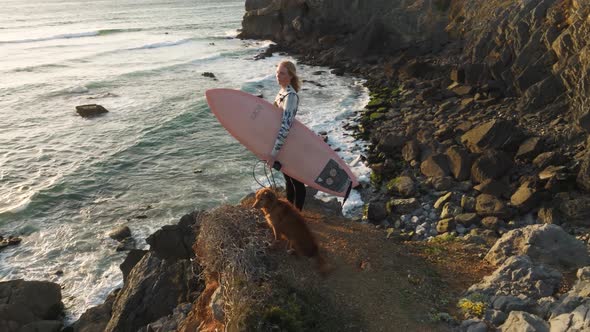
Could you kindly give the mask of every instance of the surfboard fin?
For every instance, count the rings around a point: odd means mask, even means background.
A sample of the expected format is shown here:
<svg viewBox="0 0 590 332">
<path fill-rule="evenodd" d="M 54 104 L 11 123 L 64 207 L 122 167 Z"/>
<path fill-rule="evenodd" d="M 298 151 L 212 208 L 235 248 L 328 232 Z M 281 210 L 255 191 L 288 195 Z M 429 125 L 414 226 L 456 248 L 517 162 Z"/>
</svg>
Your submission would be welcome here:
<svg viewBox="0 0 590 332">
<path fill-rule="evenodd" d="M 350 194 L 352 187 L 352 181 L 350 182 L 345 195 L 342 203 L 342 207 L 344 205 L 346 201 Z"/>
</svg>

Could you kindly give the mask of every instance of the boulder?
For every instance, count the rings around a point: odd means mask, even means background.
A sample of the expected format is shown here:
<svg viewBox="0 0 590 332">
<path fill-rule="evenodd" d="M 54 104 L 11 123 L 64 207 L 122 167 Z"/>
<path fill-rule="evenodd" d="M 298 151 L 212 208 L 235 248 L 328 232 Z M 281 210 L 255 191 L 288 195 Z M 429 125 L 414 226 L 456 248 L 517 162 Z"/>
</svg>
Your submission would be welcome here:
<svg viewBox="0 0 590 332">
<path fill-rule="evenodd" d="M 448 160 L 450 170 L 455 179 L 459 181 L 463 181 L 469 179 L 470 175 L 471 161 L 471 157 L 468 151 L 458 146 L 452 146 L 447 149 L 446 153 Z"/>
<path fill-rule="evenodd" d="M 508 155 L 502 151 L 486 150 L 482 155 L 475 160 L 471 168 L 471 174 L 472 180 L 476 183 L 481 183 L 490 179 L 498 179 L 505 174 L 513 165 L 512 161 Z"/>
<path fill-rule="evenodd" d="M 449 175 L 449 168 L 447 158 L 444 154 L 434 154 L 422 162 L 420 166 L 420 169 L 423 174 L 428 177 L 441 177 Z"/>
<path fill-rule="evenodd" d="M 554 202 L 556 203 L 558 210 L 563 217 L 564 221 L 575 225 L 586 226 L 584 227 L 590 226 L 590 199 L 589 195 L 582 195 L 575 193 L 561 193 L 555 196 Z"/>
<path fill-rule="evenodd" d="M 453 218 L 463 212 L 462 208 L 453 204 L 452 202 L 449 202 L 445 203 L 442 209 L 440 217 L 442 219 Z"/>
<path fill-rule="evenodd" d="M 394 134 L 388 134 L 381 139 L 379 143 L 379 149 L 385 153 L 394 154 L 399 152 L 405 144 L 407 140 L 405 136 Z"/>
<path fill-rule="evenodd" d="M 131 249 L 133 250 L 130 250 L 125 259 L 119 266 L 121 271 L 122 271 L 123 277 L 125 283 L 129 274 L 133 268 L 143 257 L 143 256 L 149 251 L 145 250 Z"/>
<path fill-rule="evenodd" d="M 121 331 L 136 331 L 147 324 L 172 313 L 173 309 L 179 304 L 187 301 L 188 287 L 192 272 L 192 265 L 190 259 L 162 259 L 154 252 L 150 251 L 139 261 L 131 271 L 124 286 L 117 295 L 112 307 L 112 317 L 104 331 L 108 332 Z"/>
<path fill-rule="evenodd" d="M 496 231 L 503 225 L 504 221 L 496 217 L 490 216 L 489 216 L 482 219 L 481 222 L 484 228 L 491 230 Z"/>
<path fill-rule="evenodd" d="M 565 313 L 550 319 L 549 324 L 551 328 L 551 331 L 570 332 L 586 331 L 590 331 L 590 301 L 587 301 L 577 307 L 570 313 Z"/>
<path fill-rule="evenodd" d="M 554 151 L 549 152 L 545 152 L 538 155 L 533 159 L 533 165 L 540 169 L 544 169 L 549 166 L 553 165 L 554 166 L 560 165 L 566 161 L 562 154 Z"/>
<path fill-rule="evenodd" d="M 505 182 L 492 179 L 487 179 L 478 185 L 474 186 L 474 189 L 483 194 L 487 194 L 492 195 L 496 197 L 502 197 L 509 198 L 511 193 L 511 189 L 509 185 Z"/>
<path fill-rule="evenodd" d="M 177 225 L 166 225 L 148 237 L 146 241 L 150 246 L 150 250 L 161 259 L 189 259 L 193 257 L 194 253 L 192 249 L 195 239 L 194 225 L 197 221 L 198 218 L 193 215 L 191 217 L 183 217 Z"/>
<path fill-rule="evenodd" d="M 456 224 L 453 218 L 449 218 L 445 219 L 439 220 L 436 226 L 436 229 L 439 234 L 450 232 L 455 230 Z"/>
<path fill-rule="evenodd" d="M 403 148 L 402 149 L 402 155 L 405 161 L 409 162 L 413 160 L 417 160 L 419 158 L 420 154 L 420 147 L 417 141 L 415 140 L 411 140 L 407 142 L 406 142 Z"/>
<path fill-rule="evenodd" d="M 504 324 L 499 327 L 499 331 L 504 332 L 549 332 L 550 328 L 549 324 L 539 317 L 529 313 L 520 311 L 512 311 L 509 315 Z"/>
<path fill-rule="evenodd" d="M 451 189 L 453 185 L 453 181 L 451 177 L 445 176 L 447 177 L 436 177 L 430 178 L 430 182 L 433 188 L 438 191 L 445 191 Z"/>
<path fill-rule="evenodd" d="M 474 212 L 475 210 L 475 206 L 476 202 L 475 198 L 466 195 L 462 195 L 461 200 L 461 206 L 464 210 L 465 211 L 470 212 Z"/>
<path fill-rule="evenodd" d="M 477 223 L 479 220 L 479 216 L 475 213 L 464 213 L 457 215 L 454 219 L 457 223 L 467 227 Z"/>
<path fill-rule="evenodd" d="M 484 217 L 487 216 L 495 216 L 501 218 L 506 218 L 510 216 L 511 212 L 503 202 L 497 198 L 491 195 L 486 194 L 482 194 L 476 197 L 476 207 L 475 207 L 477 214 Z"/>
<path fill-rule="evenodd" d="M 109 294 L 107 298 L 103 304 L 87 309 L 72 326 L 73 332 L 103 332 L 111 318 L 112 306 L 120 289 L 118 289 Z"/>
<path fill-rule="evenodd" d="M 484 152 L 486 150 L 491 149 L 506 150 L 510 151 L 515 150 L 525 137 L 512 121 L 495 119 L 483 124 L 467 132 L 461 137 L 461 141 L 471 152 L 478 153 Z"/>
<path fill-rule="evenodd" d="M 510 231 L 503 235 L 490 250 L 484 259 L 494 265 L 500 265 L 511 256 L 520 255 L 527 255 L 535 262 L 568 269 L 580 267 L 590 264 L 590 257 L 584 243 L 578 240 L 564 231 L 561 227 L 551 224 L 545 224 L 541 225 L 533 225 L 523 228 Z"/>
<path fill-rule="evenodd" d="M 387 205 L 387 209 L 390 213 L 395 211 L 396 213 L 403 214 L 408 214 L 412 212 L 420 207 L 420 202 L 415 198 L 409 198 L 407 199 L 391 199 Z"/>
<path fill-rule="evenodd" d="M 525 182 L 519 187 L 515 193 L 511 196 L 510 201 L 513 206 L 519 209 L 521 213 L 527 212 L 536 206 L 542 198 L 541 193 L 537 191 L 537 189 L 535 185 L 529 182 Z"/>
<path fill-rule="evenodd" d="M 548 266 L 534 264 L 528 256 L 511 256 L 502 263 L 491 275 L 484 277 L 482 281 L 469 287 L 466 294 L 480 294 L 489 297 L 510 295 L 530 298 L 534 300 L 553 295 L 559 287 L 561 281 L 562 275 L 559 271 Z"/>
<path fill-rule="evenodd" d="M 375 223 L 379 223 L 389 216 L 386 208 L 386 204 L 380 200 L 372 200 L 367 204 L 366 209 L 366 217 L 368 221 Z"/>
<path fill-rule="evenodd" d="M 95 104 L 88 104 L 86 105 L 82 105 L 76 106 L 76 111 L 80 116 L 85 117 L 92 117 L 100 115 L 109 111 L 103 107 L 103 106 Z"/>
<path fill-rule="evenodd" d="M 0 282 L 0 303 L 12 305 L 28 311 L 40 320 L 58 320 L 63 310 L 63 304 L 61 301 L 61 286 L 55 283 L 44 281 L 26 281 L 19 279 L 4 282 Z"/>
<path fill-rule="evenodd" d="M 416 186 L 413 179 L 408 176 L 401 176 L 396 178 L 389 181 L 387 185 L 387 188 L 391 193 L 398 194 L 404 197 L 410 197 L 414 195 L 416 191 Z"/>
<path fill-rule="evenodd" d="M 525 140 L 520 146 L 514 158 L 518 160 L 528 161 L 534 158 L 542 151 L 544 147 L 542 139 L 539 137 L 532 137 Z"/>
<path fill-rule="evenodd" d="M 538 214 L 538 218 L 541 223 L 548 224 L 557 224 L 557 225 L 561 224 L 561 219 L 557 210 L 557 209 L 549 207 L 543 207 L 539 209 Z"/>
</svg>

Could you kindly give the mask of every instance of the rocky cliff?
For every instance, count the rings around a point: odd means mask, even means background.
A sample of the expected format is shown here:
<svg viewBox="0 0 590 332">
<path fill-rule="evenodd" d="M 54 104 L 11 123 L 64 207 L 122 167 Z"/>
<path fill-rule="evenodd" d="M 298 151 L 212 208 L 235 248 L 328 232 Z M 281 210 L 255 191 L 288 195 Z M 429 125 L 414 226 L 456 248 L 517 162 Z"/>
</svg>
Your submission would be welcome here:
<svg viewBox="0 0 590 332">
<path fill-rule="evenodd" d="M 386 0 L 299 0 L 295 1 L 267 0 L 247 0 L 241 37 L 270 39 L 304 53 L 314 52 L 321 62 L 336 65 L 351 59 L 361 62 L 386 63 L 392 55 L 444 54 L 437 60 L 459 68 L 464 82 L 470 85 L 486 84 L 491 81 L 501 89 L 505 96 L 521 96 L 519 111 L 527 113 L 544 111 L 567 115 L 568 122 L 590 131 L 590 117 L 587 105 L 589 88 L 588 66 L 590 59 L 587 42 L 590 25 L 590 3 L 576 0 L 522 0 L 516 1 L 494 0 L 432 0 L 428 1 Z"/>
</svg>

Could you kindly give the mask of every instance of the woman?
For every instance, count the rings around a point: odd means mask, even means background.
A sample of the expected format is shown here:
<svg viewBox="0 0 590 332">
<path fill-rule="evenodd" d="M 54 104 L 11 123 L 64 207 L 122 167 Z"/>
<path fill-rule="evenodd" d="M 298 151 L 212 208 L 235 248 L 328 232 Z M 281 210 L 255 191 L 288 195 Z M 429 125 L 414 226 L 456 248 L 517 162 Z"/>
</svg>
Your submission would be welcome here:
<svg viewBox="0 0 590 332">
<path fill-rule="evenodd" d="M 297 75 L 295 65 L 289 61 L 281 61 L 277 67 L 276 74 L 276 79 L 281 88 L 275 99 L 274 104 L 283 110 L 282 120 L 278 135 L 271 153 L 267 161 L 268 165 L 273 167 L 275 163 L 276 157 L 281 149 L 293 123 L 298 107 L 299 98 L 297 94 L 300 87 L 300 81 Z M 305 200 L 306 192 L 305 185 L 283 173 L 285 179 L 287 196 L 288 201 L 295 205 L 295 207 L 301 211 Z"/>
</svg>

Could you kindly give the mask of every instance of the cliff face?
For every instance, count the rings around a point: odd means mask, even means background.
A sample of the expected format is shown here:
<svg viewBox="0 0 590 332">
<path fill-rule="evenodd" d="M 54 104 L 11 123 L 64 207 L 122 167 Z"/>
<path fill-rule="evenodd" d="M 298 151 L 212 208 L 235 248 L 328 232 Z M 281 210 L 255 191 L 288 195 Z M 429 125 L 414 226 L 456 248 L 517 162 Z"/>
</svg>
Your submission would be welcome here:
<svg viewBox="0 0 590 332">
<path fill-rule="evenodd" d="M 544 109 L 557 114 L 567 114 L 568 122 L 590 131 L 590 117 L 588 110 L 590 52 L 587 46 L 587 37 L 590 32 L 590 2 L 578 0 L 415 0 L 247 0 L 241 37 L 271 39 L 281 44 L 309 52 L 323 53 L 319 62 L 338 65 L 346 58 L 355 58 L 371 62 L 387 61 L 384 56 L 394 56 L 401 51 L 411 55 L 428 54 L 453 54 L 451 59 L 438 60 L 458 67 L 465 84 L 475 86 L 491 83 L 503 91 L 505 96 L 520 97 L 519 110 L 524 113 L 538 112 Z"/>
<path fill-rule="evenodd" d="M 491 1 L 471 0 L 456 4 L 448 29 L 464 42 L 463 59 L 464 63 L 479 68 L 469 76 L 475 80 L 492 79 L 502 83 L 509 95 L 522 96 L 520 103 L 520 111 L 527 113 L 541 111 L 553 103 L 560 105 L 557 109 L 562 112 L 569 108 L 571 119 L 577 122 L 587 111 L 590 55 L 587 43 L 590 32 L 590 3 L 586 1 L 570 0 L 511 1 L 499 0 Z"/>
<path fill-rule="evenodd" d="M 362 56 L 370 52 L 394 51 L 406 48 L 412 44 L 422 45 L 424 49 L 439 49 L 447 40 L 447 34 L 444 29 L 447 23 L 446 11 L 451 0 L 418 1 L 394 0 L 247 0 L 241 38 L 265 38 L 284 43 L 292 43 L 298 41 L 306 41 L 310 47 L 328 47 L 336 44 L 347 45 L 351 56 Z"/>
</svg>

